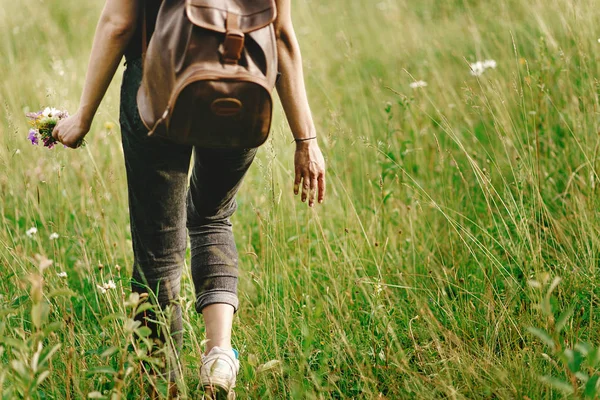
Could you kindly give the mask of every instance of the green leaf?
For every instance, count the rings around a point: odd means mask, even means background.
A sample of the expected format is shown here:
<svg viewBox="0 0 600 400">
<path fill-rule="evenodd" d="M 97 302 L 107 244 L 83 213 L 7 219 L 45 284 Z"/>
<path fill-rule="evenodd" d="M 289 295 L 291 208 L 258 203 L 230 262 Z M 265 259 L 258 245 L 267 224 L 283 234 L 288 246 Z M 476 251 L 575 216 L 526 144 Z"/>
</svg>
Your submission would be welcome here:
<svg viewBox="0 0 600 400">
<path fill-rule="evenodd" d="M 59 343 L 54 346 L 43 356 L 39 362 L 39 367 L 44 367 L 54 354 L 59 350 L 62 345 L 63 344 Z"/>
<path fill-rule="evenodd" d="M 566 324 L 570 318 L 573 314 L 575 308 L 574 305 L 572 305 L 560 315 L 556 322 L 555 328 L 557 333 L 560 333 L 564 328 Z"/>
<path fill-rule="evenodd" d="M 98 366 L 100 367 L 95 367 L 90 369 L 87 371 L 87 375 L 102 374 L 117 375 L 117 371 L 113 368 L 108 366 Z"/>
<path fill-rule="evenodd" d="M 137 320 L 130 319 L 126 319 L 123 325 L 123 328 L 126 333 L 131 333 L 135 331 L 141 325 L 141 321 Z"/>
<path fill-rule="evenodd" d="M 589 366 L 593 368 L 595 368 L 600 362 L 600 349 L 596 348 L 592 348 L 594 349 L 590 350 L 587 356 L 587 361 Z"/>
<path fill-rule="evenodd" d="M 119 349 L 119 348 L 112 346 L 102 351 L 99 356 L 102 358 L 110 357 L 111 356 L 120 350 Z"/>
<path fill-rule="evenodd" d="M 263 373 L 268 371 L 279 370 L 281 365 L 281 361 L 279 360 L 271 360 L 257 367 L 257 373 Z"/>
<path fill-rule="evenodd" d="M 100 322 L 102 324 L 100 325 L 105 325 L 110 322 L 114 320 L 121 320 L 125 317 L 122 314 L 118 313 L 112 313 L 103 317 Z"/>
<path fill-rule="evenodd" d="M 152 330 L 148 327 L 146 326 L 142 326 L 138 328 L 135 331 L 137 335 L 143 338 L 143 337 L 147 337 L 151 335 L 152 334 Z"/>
<path fill-rule="evenodd" d="M 54 321 L 56 322 L 49 323 L 43 330 L 44 335 L 46 336 L 53 332 L 54 332 L 61 329 L 63 326 L 63 322 L 59 321 Z"/>
<path fill-rule="evenodd" d="M 545 330 L 533 327 L 528 327 L 527 329 L 529 332 L 537 337 L 544 343 L 554 350 L 555 349 L 555 345 L 554 341 L 551 337 Z"/>
<path fill-rule="evenodd" d="M 571 372 L 576 373 L 580 371 L 580 369 L 581 365 L 584 360 L 584 358 L 580 352 L 576 351 L 571 350 L 573 349 L 565 349 L 564 354 L 567 360 L 567 365 Z"/>
<path fill-rule="evenodd" d="M 600 376 L 596 375 L 592 377 L 587 381 L 587 382 L 584 389 L 584 395 L 587 399 L 588 398 L 594 399 L 598 393 L 598 383 Z"/>
<path fill-rule="evenodd" d="M 46 323 L 49 312 L 49 308 L 47 303 L 43 302 L 37 303 L 32 305 L 31 314 L 32 321 L 34 325 L 37 329 L 41 329 L 42 325 Z"/>
<path fill-rule="evenodd" d="M 540 378 L 542 382 L 562 392 L 567 395 L 570 395 L 574 393 L 574 390 L 571 384 L 558 378 L 550 376 L 544 376 Z"/>
<path fill-rule="evenodd" d="M 154 308 L 154 306 L 152 303 L 148 302 L 144 302 L 138 306 L 136 310 L 136 314 L 140 314 L 143 313 L 143 312 Z"/>
</svg>

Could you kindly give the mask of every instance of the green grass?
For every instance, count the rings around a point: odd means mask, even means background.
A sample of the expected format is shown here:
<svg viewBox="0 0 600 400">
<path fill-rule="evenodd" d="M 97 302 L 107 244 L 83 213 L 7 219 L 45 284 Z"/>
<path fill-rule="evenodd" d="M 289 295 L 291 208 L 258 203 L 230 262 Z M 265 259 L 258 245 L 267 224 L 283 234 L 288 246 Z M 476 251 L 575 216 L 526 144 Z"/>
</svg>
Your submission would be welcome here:
<svg viewBox="0 0 600 400">
<path fill-rule="evenodd" d="M 262 148 L 240 194 L 234 224 L 241 261 L 240 295 L 241 309 L 235 321 L 234 344 L 241 351 L 242 368 L 237 391 L 239 399 L 485 399 L 595 397 L 596 362 L 592 356 L 580 366 L 578 355 L 592 354 L 578 343 L 600 344 L 598 272 L 600 243 L 599 184 L 600 134 L 600 11 L 593 0 L 449 0 L 315 1 L 294 1 L 295 26 L 303 51 L 308 92 L 328 164 L 328 199 L 313 212 L 292 196 L 293 144 L 280 109 L 269 142 Z M 126 185 L 118 127 L 118 77 L 107 95 L 83 150 L 48 150 L 28 145 L 24 113 L 47 105 L 76 110 L 93 33 L 102 2 L 63 0 L 0 0 L 0 224 L 0 391 L 2 398 L 80 399 L 94 392 L 107 398 L 140 398 L 146 379 L 137 362 L 141 356 L 128 351 L 134 329 L 127 324 L 133 309 L 125 304 L 132 261 L 128 223 Z M 204 334 L 201 318 L 194 312 L 192 282 L 186 269 L 182 288 L 185 334 L 182 359 L 187 397 L 198 398 L 199 355 Z M 499 65 L 478 78 L 470 75 L 469 62 L 494 58 Z M 95 286 L 112 278 L 118 288 L 102 295 Z M 408 87 L 413 80 L 425 80 L 429 86 L 417 90 Z M 39 265 L 46 257 L 54 263 L 40 274 Z M 24 232 L 35 225 L 39 232 L 31 239 Z M 563 279 L 556 289 L 550 285 L 557 276 Z M 48 240 L 55 231 L 61 238 Z"/>
</svg>

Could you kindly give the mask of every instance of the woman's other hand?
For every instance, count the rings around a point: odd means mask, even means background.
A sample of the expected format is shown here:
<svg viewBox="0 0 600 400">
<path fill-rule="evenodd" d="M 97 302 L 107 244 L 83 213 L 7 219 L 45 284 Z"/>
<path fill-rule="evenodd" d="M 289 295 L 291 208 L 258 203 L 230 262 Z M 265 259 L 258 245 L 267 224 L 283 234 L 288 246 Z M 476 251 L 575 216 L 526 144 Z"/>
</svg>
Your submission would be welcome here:
<svg viewBox="0 0 600 400">
<path fill-rule="evenodd" d="M 325 174 L 325 161 L 316 139 L 296 143 L 295 162 L 295 173 L 294 192 L 297 196 L 300 192 L 300 184 L 302 187 L 301 201 L 305 202 L 308 198 L 308 203 L 311 208 L 314 204 L 316 194 L 320 204 L 324 201 L 326 187 Z"/>
<path fill-rule="evenodd" d="M 52 136 L 64 145 L 71 148 L 78 148 L 82 143 L 84 138 L 89 131 L 91 125 L 82 119 L 80 112 L 77 113 L 63 120 L 59 121 L 53 131 Z"/>
</svg>

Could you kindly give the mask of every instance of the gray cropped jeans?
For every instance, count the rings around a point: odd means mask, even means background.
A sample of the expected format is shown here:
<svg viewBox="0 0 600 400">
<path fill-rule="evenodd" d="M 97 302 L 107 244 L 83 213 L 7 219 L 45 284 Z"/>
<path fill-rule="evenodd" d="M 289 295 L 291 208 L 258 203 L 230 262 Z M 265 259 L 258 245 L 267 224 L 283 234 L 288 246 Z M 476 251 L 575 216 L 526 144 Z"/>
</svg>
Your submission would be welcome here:
<svg viewBox="0 0 600 400">
<path fill-rule="evenodd" d="M 235 196 L 256 153 L 256 149 L 201 149 L 147 136 L 147 131 L 138 114 L 136 96 L 142 77 L 142 61 L 138 59 L 128 61 L 121 88 L 120 120 L 128 186 L 130 219 L 134 258 L 132 290 L 142 293 L 151 293 L 162 309 L 171 306 L 170 330 L 177 347 L 181 344 L 182 321 L 179 303 L 180 282 L 187 246 L 186 226 L 190 236 L 191 252 L 191 270 L 196 296 L 195 308 L 199 312 L 208 305 L 218 303 L 231 304 L 236 311 L 238 307 L 237 289 L 238 259 L 230 218 L 236 209 Z M 140 318 L 152 329 L 154 337 L 165 339 L 155 323 L 155 315 L 151 313 Z M 191 178 L 187 179 L 193 151 L 194 160 Z"/>
</svg>

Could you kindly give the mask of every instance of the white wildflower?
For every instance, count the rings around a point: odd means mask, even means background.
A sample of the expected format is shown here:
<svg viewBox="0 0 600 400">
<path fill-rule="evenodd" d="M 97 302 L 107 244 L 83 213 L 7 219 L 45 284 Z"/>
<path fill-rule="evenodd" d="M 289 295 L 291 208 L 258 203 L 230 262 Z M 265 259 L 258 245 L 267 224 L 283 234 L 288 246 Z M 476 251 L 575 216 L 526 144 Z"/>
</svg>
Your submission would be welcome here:
<svg viewBox="0 0 600 400">
<path fill-rule="evenodd" d="M 57 273 L 57 276 L 60 278 L 67 278 L 68 274 L 67 276 L 67 273 L 64 271 Z"/>
<path fill-rule="evenodd" d="M 495 60 L 491 60 L 486 60 L 483 62 L 483 66 L 485 69 L 492 68 L 490 69 L 494 69 L 497 67 L 497 63 Z"/>
<path fill-rule="evenodd" d="M 116 289 L 116 285 L 114 281 L 113 280 L 109 280 L 109 281 L 105 283 L 101 286 L 102 285 L 96 285 L 102 294 L 104 294 L 109 290 L 111 290 Z"/>
<path fill-rule="evenodd" d="M 18 155 L 22 152 L 21 151 L 20 149 L 16 149 L 14 154 L 17 155 Z"/>
<path fill-rule="evenodd" d="M 50 118 L 58 116 L 58 115 L 60 112 L 61 111 L 55 108 L 46 107 L 42 112 L 42 115 L 45 117 Z"/>
<path fill-rule="evenodd" d="M 26 231 L 26 235 L 30 238 L 32 238 L 38 231 L 36 227 L 32 227 Z"/>
<path fill-rule="evenodd" d="M 409 86 L 411 87 L 409 88 L 416 89 L 426 87 L 428 86 L 427 82 L 420 80 L 418 81 L 412 82 Z"/>
<path fill-rule="evenodd" d="M 478 76 L 482 75 L 485 70 L 485 69 L 482 62 L 480 61 L 478 61 L 475 63 L 470 64 L 471 72 L 472 75 L 474 76 Z"/>
<path fill-rule="evenodd" d="M 59 238 L 60 237 L 58 233 L 54 232 L 51 235 L 50 233 L 49 240 L 55 240 Z"/>
<path fill-rule="evenodd" d="M 489 59 L 488 60 L 482 61 L 478 61 L 474 63 L 470 64 L 471 74 L 474 76 L 480 76 L 488 69 L 494 69 L 497 67 L 497 63 L 495 60 Z"/>
</svg>

